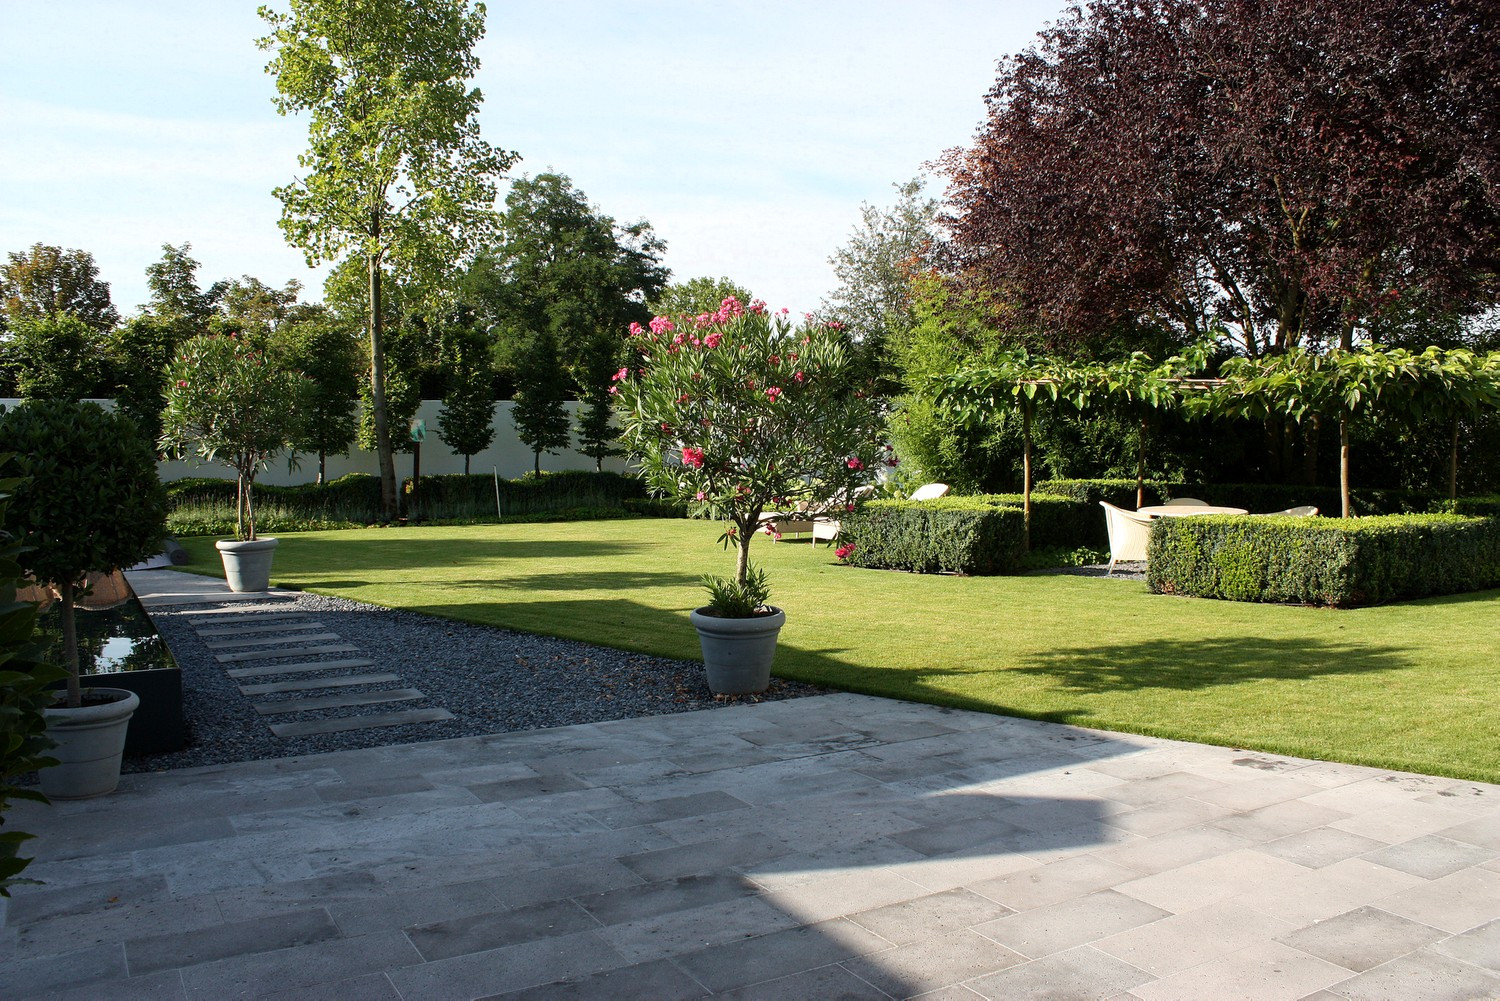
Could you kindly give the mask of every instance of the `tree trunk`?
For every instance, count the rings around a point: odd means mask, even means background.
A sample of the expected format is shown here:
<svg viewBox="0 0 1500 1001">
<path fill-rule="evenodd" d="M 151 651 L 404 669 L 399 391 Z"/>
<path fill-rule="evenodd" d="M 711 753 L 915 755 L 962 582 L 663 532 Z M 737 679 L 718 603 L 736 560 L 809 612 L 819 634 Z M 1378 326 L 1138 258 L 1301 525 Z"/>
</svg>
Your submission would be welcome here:
<svg viewBox="0 0 1500 1001">
<path fill-rule="evenodd" d="M 1350 490 L 1350 450 L 1349 425 L 1347 417 L 1341 417 L 1340 422 L 1340 471 L 1342 518 L 1348 518 L 1352 517 Z"/>
<path fill-rule="evenodd" d="M 539 478 L 540 474 L 540 465 L 539 465 L 541 450 L 536 448 L 534 451 L 534 475 Z"/>
<path fill-rule="evenodd" d="M 1459 458 L 1460 424 L 1456 417 L 1452 428 L 1450 458 L 1449 479 L 1449 494 L 1450 500 L 1457 500 L 1457 485 Z"/>
<path fill-rule="evenodd" d="M 1137 506 L 1137 510 L 1144 506 L 1144 482 L 1146 438 L 1148 429 L 1148 421 L 1143 418 L 1140 423 L 1140 432 L 1138 446 Z"/>
<path fill-rule="evenodd" d="M 739 536 L 736 560 L 736 581 L 741 587 L 745 585 L 750 564 L 749 559 L 749 550 L 759 518 L 758 511 L 756 517 L 738 525 L 737 530 Z"/>
<path fill-rule="evenodd" d="M 383 318 L 382 311 L 380 257 L 377 253 L 368 255 L 368 286 L 370 317 L 369 328 L 371 356 L 371 384 L 372 414 L 375 432 L 381 484 L 381 500 L 382 516 L 387 520 L 393 519 L 397 512 L 397 488 L 392 445 L 387 419 L 383 349 Z M 378 214 L 372 209 L 372 235 L 378 241 L 380 234 L 380 222 Z"/>
<path fill-rule="evenodd" d="M 79 677 L 79 655 L 75 620 L 74 585 L 70 579 L 59 582 L 60 606 L 60 616 L 64 653 L 64 665 L 68 672 L 67 685 L 67 703 L 69 708 L 79 708 L 81 704 L 81 687 Z"/>
<path fill-rule="evenodd" d="M 326 481 L 326 450 L 320 448 L 319 453 L 319 461 L 317 482 L 320 486 Z"/>
<path fill-rule="evenodd" d="M 251 541 L 256 541 L 255 514 L 253 504 L 253 476 L 248 476 L 243 479 L 244 484 L 243 495 L 244 493 L 246 538 Z"/>
<path fill-rule="evenodd" d="M 466 478 L 470 475 L 470 456 L 466 454 L 464 457 L 464 474 Z"/>
<path fill-rule="evenodd" d="M 236 489 L 236 539 L 246 539 L 244 494 L 245 490 L 243 474 L 237 472 Z"/>
<path fill-rule="evenodd" d="M 1032 440 L 1031 436 L 1033 408 L 1031 401 L 1027 401 L 1022 404 L 1023 426 L 1023 551 L 1029 551 L 1032 513 L 1031 498 L 1032 474 Z"/>
</svg>

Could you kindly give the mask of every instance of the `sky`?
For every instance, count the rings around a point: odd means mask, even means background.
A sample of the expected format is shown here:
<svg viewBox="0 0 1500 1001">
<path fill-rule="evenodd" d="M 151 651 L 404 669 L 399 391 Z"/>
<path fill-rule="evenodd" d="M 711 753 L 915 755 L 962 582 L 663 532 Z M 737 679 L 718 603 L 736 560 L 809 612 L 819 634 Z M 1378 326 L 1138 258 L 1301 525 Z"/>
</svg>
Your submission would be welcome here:
<svg viewBox="0 0 1500 1001">
<path fill-rule="evenodd" d="M 566 173 L 597 209 L 623 223 L 647 219 L 667 244 L 665 261 L 675 280 L 725 275 L 777 308 L 813 311 L 837 284 L 828 259 L 855 231 L 862 203 L 893 205 L 895 184 L 910 179 L 947 149 L 967 145 L 981 121 L 998 58 L 1025 48 L 1062 9 L 1062 0 L 755 0 L 748 2 L 589 0 L 491 0 L 475 83 L 485 95 L 479 118 L 484 139 L 523 157 L 510 174 Z M 21 251 L 37 242 L 91 251 L 121 313 L 132 314 L 148 299 L 143 269 L 160 258 L 162 244 L 190 242 L 202 284 L 247 274 L 275 286 L 296 278 L 317 301 L 326 269 L 311 270 L 280 233 L 274 187 L 293 180 L 306 139 L 306 119 L 279 117 L 271 102 L 275 85 L 253 40 L 266 32 L 252 2 L 211 0 L 0 0 L 0 35 L 7 51 L 0 65 L 0 251 Z"/>
</svg>

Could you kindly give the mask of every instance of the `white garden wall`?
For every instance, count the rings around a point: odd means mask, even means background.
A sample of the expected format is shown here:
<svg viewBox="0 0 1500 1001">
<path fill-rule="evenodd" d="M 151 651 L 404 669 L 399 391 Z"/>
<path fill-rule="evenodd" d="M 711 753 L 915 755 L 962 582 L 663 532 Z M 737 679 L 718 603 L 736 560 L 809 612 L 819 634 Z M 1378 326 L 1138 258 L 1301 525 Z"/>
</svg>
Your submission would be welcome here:
<svg viewBox="0 0 1500 1001">
<path fill-rule="evenodd" d="M 486 476 L 496 469 L 502 478 L 515 478 L 533 470 L 533 453 L 517 437 L 512 419 L 513 402 L 503 400 L 495 405 L 495 438 L 488 449 L 470 458 L 470 473 Z M 451 451 L 441 437 L 437 421 L 442 401 L 424 400 L 416 415 L 426 423 L 427 434 L 421 448 L 421 471 L 424 476 L 464 472 L 463 457 Z M 257 480 L 262 483 L 286 485 L 314 482 L 317 474 L 317 455 L 298 452 L 298 469 L 289 470 L 286 455 L 275 458 Z M 351 473 L 379 474 L 377 455 L 354 446 L 348 455 L 329 455 L 326 466 L 328 480 Z M 233 479 L 233 471 L 223 466 L 170 461 L 159 463 L 159 473 L 164 482 L 193 476 Z M 540 467 L 545 471 L 595 468 L 593 459 L 568 449 L 556 455 L 542 454 Z M 400 453 L 395 456 L 398 477 L 411 476 L 413 455 Z M 605 461 L 605 469 L 619 472 L 627 468 L 621 459 Z M 0 405 L 12 406 L 20 401 L 0 398 Z M 567 403 L 570 415 L 576 414 L 579 404 Z M 97 400 L 102 405 L 113 410 L 113 400 Z"/>
</svg>

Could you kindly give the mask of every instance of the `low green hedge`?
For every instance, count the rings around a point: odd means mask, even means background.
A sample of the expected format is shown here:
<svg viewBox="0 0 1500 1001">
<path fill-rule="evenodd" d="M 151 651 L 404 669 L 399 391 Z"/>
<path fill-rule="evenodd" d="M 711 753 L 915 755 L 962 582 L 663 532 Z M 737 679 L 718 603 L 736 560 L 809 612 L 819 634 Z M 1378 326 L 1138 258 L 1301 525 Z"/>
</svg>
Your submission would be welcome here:
<svg viewBox="0 0 1500 1001">
<path fill-rule="evenodd" d="M 1156 592 L 1238 600 L 1351 607 L 1426 596 L 1467 592 L 1500 586 L 1500 520 L 1449 515 L 1396 515 L 1357 519 L 1273 517 L 1162 518 L 1153 522 L 1148 547 L 1148 586 Z"/>
<path fill-rule="evenodd" d="M 1174 498 L 1193 497 L 1214 505 L 1240 507 L 1254 513 L 1261 514 L 1308 505 L 1317 506 L 1322 514 L 1333 516 L 1341 513 L 1341 494 L 1338 485 L 1312 486 L 1288 484 L 1189 484 L 1147 480 L 1144 485 L 1145 505 L 1157 505 Z M 1355 487 L 1351 492 L 1351 502 L 1356 514 L 1364 516 L 1410 513 L 1437 513 L 1453 510 L 1453 503 L 1443 496 L 1426 492 Z M 1137 493 L 1136 480 L 1114 479 L 1060 479 L 1037 482 L 1032 495 L 1043 494 L 1061 496 L 1097 506 L 1100 500 L 1132 510 L 1136 507 Z M 1500 513 L 1500 498 L 1465 498 L 1459 500 L 1459 513 Z M 1463 506 L 1471 501 L 1478 505 L 1489 504 L 1485 510 L 1465 510 Z"/>
<path fill-rule="evenodd" d="M 259 534 L 368 526 L 380 520 L 380 478 L 365 474 L 351 474 L 326 483 L 283 486 L 257 484 L 254 490 Z M 626 511 L 626 501 L 644 501 L 646 492 L 642 481 L 612 472 L 564 471 L 499 481 L 500 506 L 504 519 L 530 520 L 551 515 L 572 520 L 596 512 L 603 517 L 618 516 Z M 402 511 L 409 516 L 435 522 L 493 522 L 496 517 L 496 484 L 493 476 L 477 475 L 422 476 L 414 496 L 410 477 L 402 480 Z M 235 530 L 235 480 L 196 478 L 168 483 L 168 528 L 175 536 L 228 534 Z"/>
<path fill-rule="evenodd" d="M 860 567 L 930 573 L 990 574 L 1018 570 L 1023 554 L 1024 515 L 1019 507 L 997 505 L 984 497 L 953 497 L 928 501 L 880 500 L 867 503 L 857 512 L 843 519 L 838 542 L 848 564 Z"/>
</svg>

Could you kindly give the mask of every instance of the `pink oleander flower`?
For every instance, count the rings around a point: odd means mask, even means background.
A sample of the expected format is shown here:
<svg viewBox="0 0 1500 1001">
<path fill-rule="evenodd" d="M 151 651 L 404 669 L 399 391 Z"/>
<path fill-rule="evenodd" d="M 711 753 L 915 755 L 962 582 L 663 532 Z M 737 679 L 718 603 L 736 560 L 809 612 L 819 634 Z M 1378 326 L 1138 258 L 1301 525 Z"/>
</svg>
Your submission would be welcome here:
<svg viewBox="0 0 1500 1001">
<path fill-rule="evenodd" d="M 847 544 L 838 548 L 835 552 L 836 556 L 841 562 L 854 552 L 856 547 L 852 544 Z"/>
<path fill-rule="evenodd" d="M 782 359 L 779 355 L 773 355 L 768 358 L 769 364 L 776 366 L 780 364 Z"/>
<path fill-rule="evenodd" d="M 774 402 L 782 395 L 782 389 L 778 387 L 773 386 L 766 389 L 766 394 L 771 401 Z"/>
<path fill-rule="evenodd" d="M 188 385 L 187 381 L 183 380 L 178 380 L 177 384 L 179 388 L 184 388 Z"/>
<path fill-rule="evenodd" d="M 862 461 L 857 457 L 851 457 L 846 464 L 849 469 L 857 471 L 864 468 Z"/>
<path fill-rule="evenodd" d="M 632 322 L 629 326 L 629 336 L 639 336 L 645 333 L 645 329 L 637 322 Z"/>
<path fill-rule="evenodd" d="M 794 373 L 794 379 L 797 383 L 801 383 L 805 381 L 805 376 L 802 371 L 798 371 Z"/>
<path fill-rule="evenodd" d="M 704 450 L 687 446 L 682 447 L 682 458 L 684 465 L 694 468 L 702 468 L 704 464 Z"/>
<path fill-rule="evenodd" d="M 623 367 L 611 376 L 611 381 L 617 382 L 626 379 L 629 375 L 629 371 L 628 367 Z"/>
<path fill-rule="evenodd" d="M 893 456 L 885 461 L 886 466 L 893 468 L 899 466 L 899 458 Z"/>
<path fill-rule="evenodd" d="M 675 325 L 669 318 L 660 316 L 653 318 L 650 322 L 649 327 L 652 333 L 657 335 L 675 330 Z"/>
<path fill-rule="evenodd" d="M 722 335 L 717 332 L 707 334 L 702 341 L 704 347 L 711 349 L 718 347 L 722 339 Z"/>
<path fill-rule="evenodd" d="M 689 402 L 691 398 L 689 394 L 684 393 L 679 397 L 678 402 L 680 404 L 685 404 Z"/>
<path fill-rule="evenodd" d="M 855 505 L 852 503 L 846 503 L 846 512 L 853 512 L 855 509 Z"/>
<path fill-rule="evenodd" d="M 616 384 L 609 387 L 608 393 L 612 395 L 617 395 L 619 388 Z"/>
<path fill-rule="evenodd" d="M 695 495 L 695 499 L 700 502 L 706 499 L 706 493 L 700 489 Z"/>
</svg>

